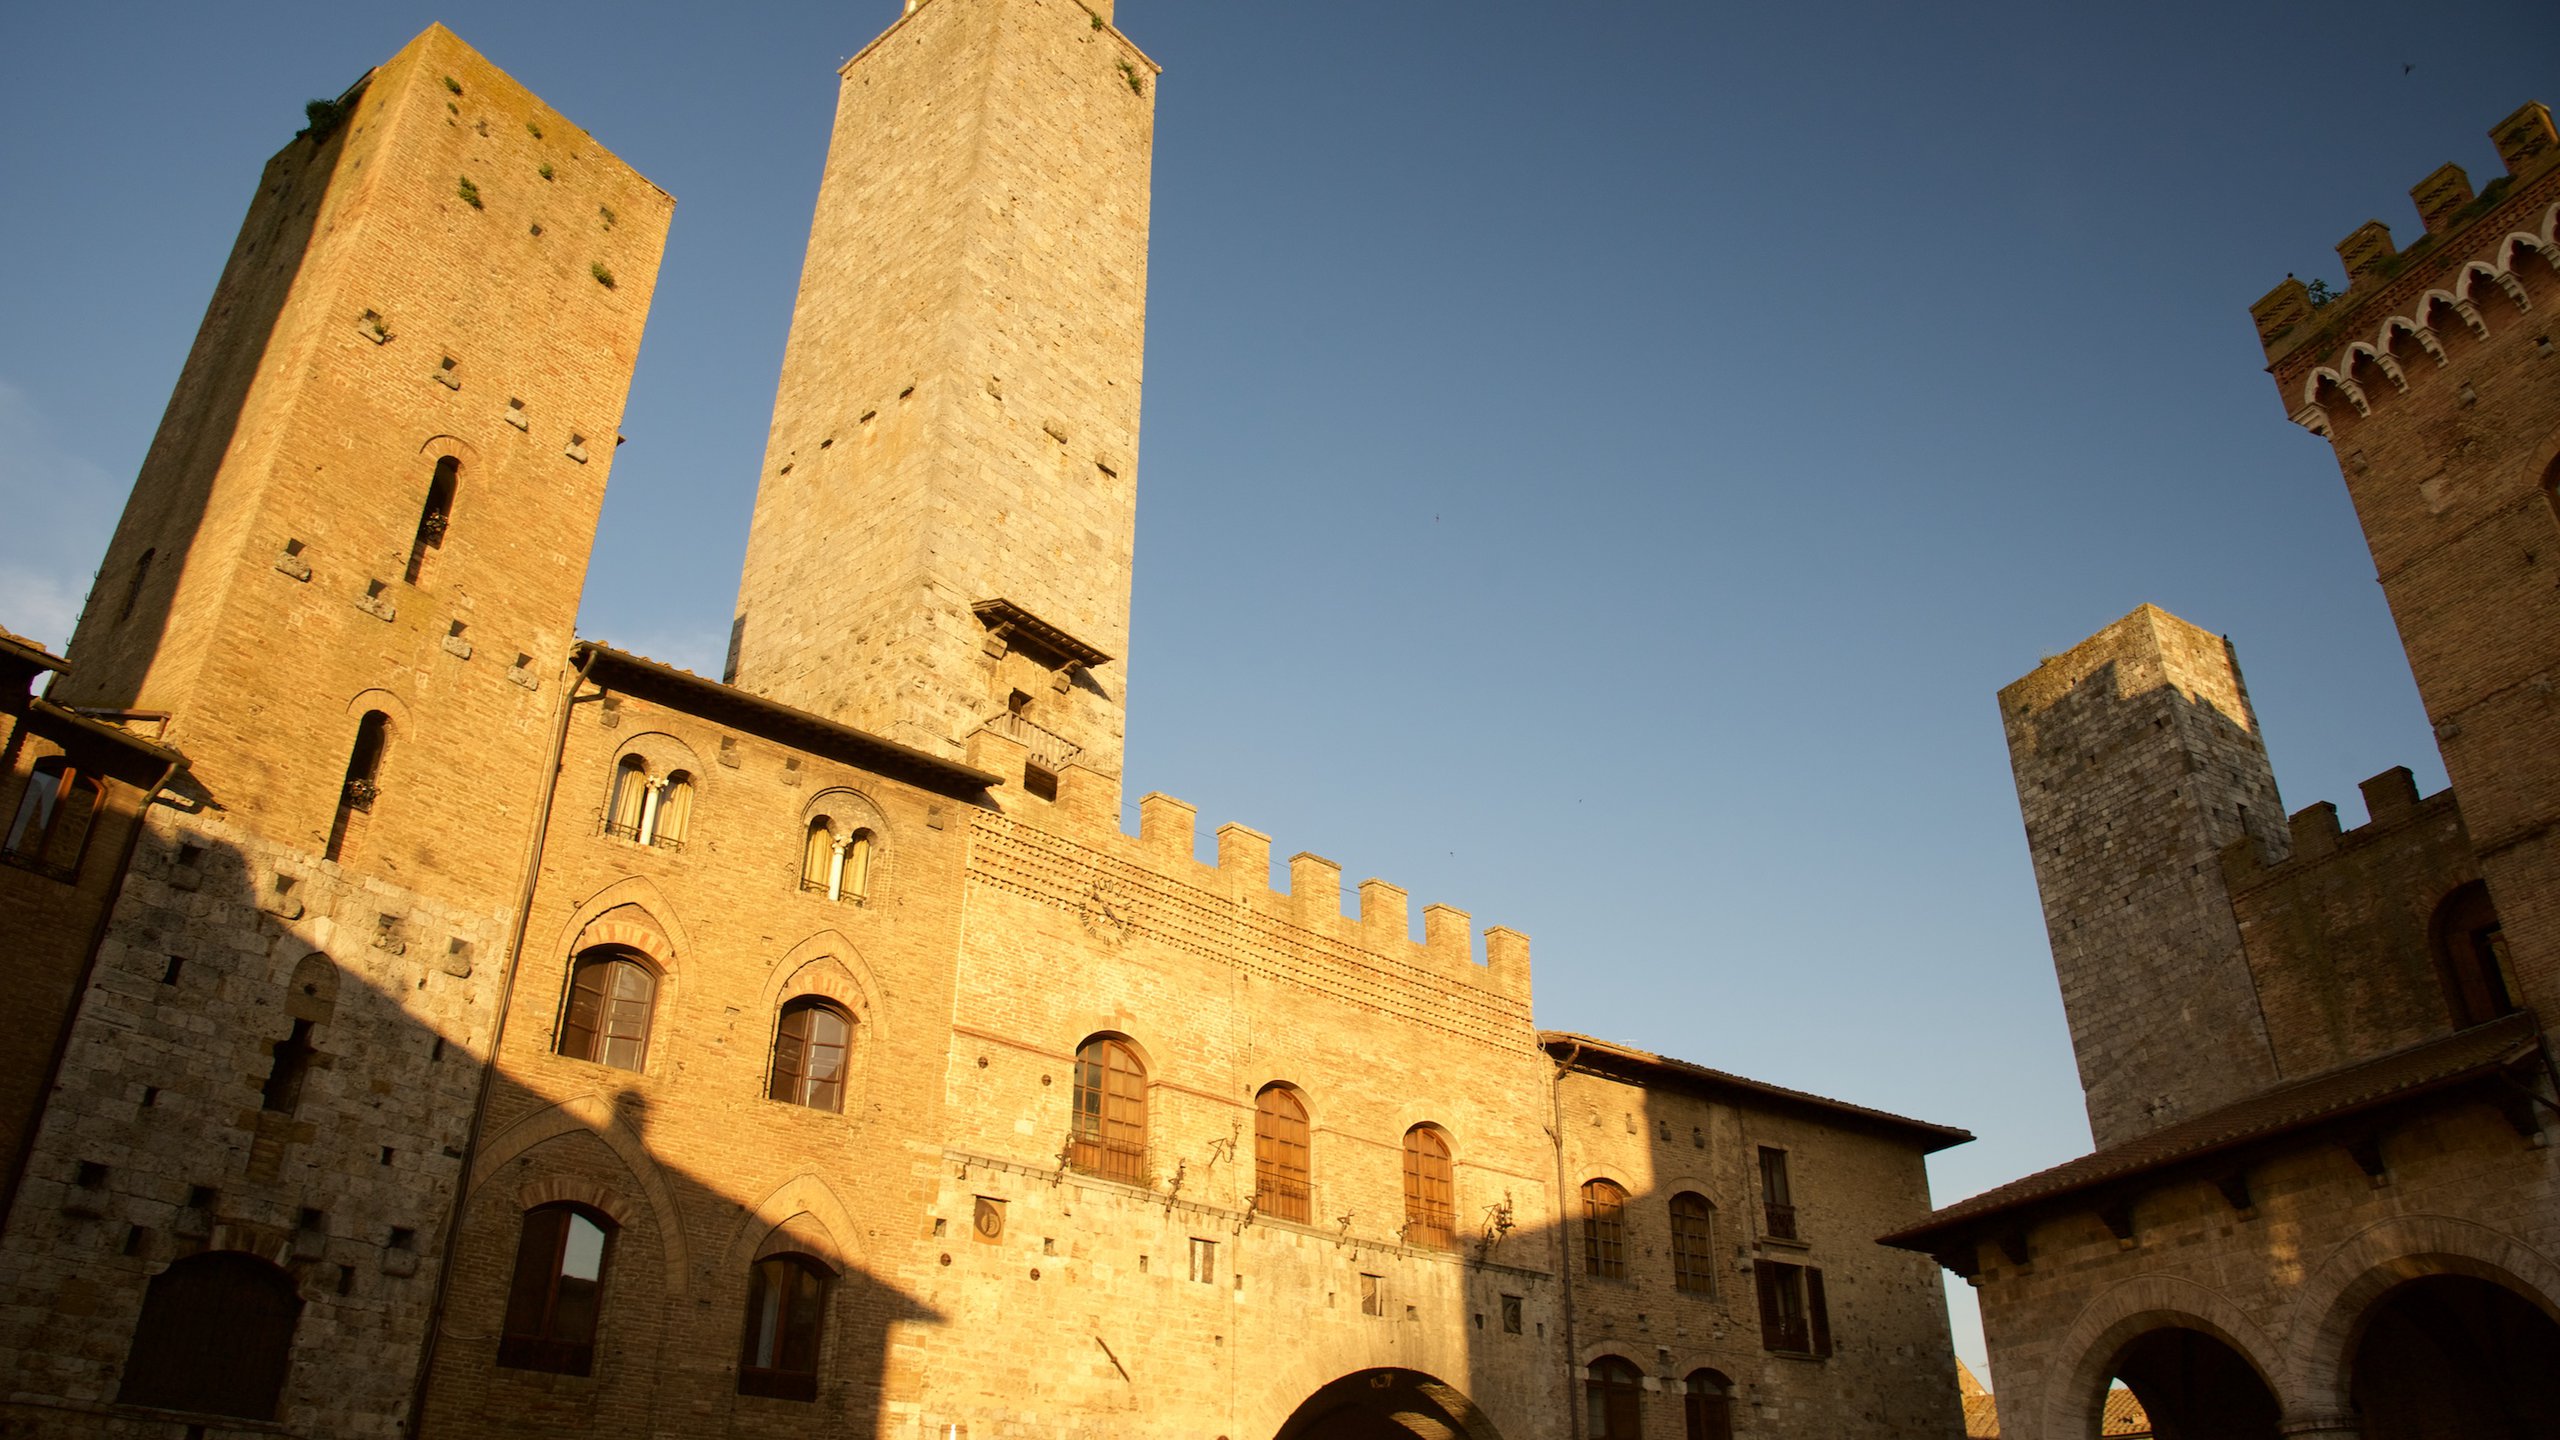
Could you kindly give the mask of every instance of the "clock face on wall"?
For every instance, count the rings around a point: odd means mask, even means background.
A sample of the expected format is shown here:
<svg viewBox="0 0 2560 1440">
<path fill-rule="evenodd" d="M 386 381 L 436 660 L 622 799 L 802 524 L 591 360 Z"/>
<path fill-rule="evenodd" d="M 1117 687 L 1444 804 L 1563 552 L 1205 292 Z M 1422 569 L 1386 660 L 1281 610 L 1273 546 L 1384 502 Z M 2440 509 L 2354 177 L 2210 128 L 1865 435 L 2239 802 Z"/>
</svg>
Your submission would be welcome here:
<svg viewBox="0 0 2560 1440">
<path fill-rule="evenodd" d="M 1005 1224 L 1005 1202 L 981 1196 L 976 1198 L 973 1226 L 979 1238 L 992 1241 L 1001 1238 Z"/>
</svg>

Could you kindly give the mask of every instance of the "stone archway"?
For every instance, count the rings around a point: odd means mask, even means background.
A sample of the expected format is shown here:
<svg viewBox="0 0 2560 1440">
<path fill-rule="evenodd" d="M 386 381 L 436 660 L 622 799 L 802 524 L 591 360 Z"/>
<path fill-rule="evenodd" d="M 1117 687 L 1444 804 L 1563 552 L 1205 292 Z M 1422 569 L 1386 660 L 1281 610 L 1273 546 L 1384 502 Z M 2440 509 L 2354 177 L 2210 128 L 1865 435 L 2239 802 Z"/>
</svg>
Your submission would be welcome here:
<svg viewBox="0 0 2560 1440">
<path fill-rule="evenodd" d="M 2472 1274 L 2442 1273 L 2405 1280 L 2382 1294 L 2363 1315 L 2350 1369 L 2350 1392 L 2366 1440 L 2516 1440 L 2560 1434 L 2560 1324 L 2515 1290 Z"/>
<path fill-rule="evenodd" d="M 1424 1372 L 1395 1368 L 1359 1371 L 1332 1381 L 1309 1396 L 1279 1429 L 1274 1440 L 1501 1440 L 1499 1433 L 1463 1393 Z"/>
<path fill-rule="evenodd" d="M 2122 1382 L 2142 1405 L 2158 1440 L 2279 1440 L 2281 1408 L 2273 1390 L 2251 1362 L 2236 1349 L 2202 1330 L 2173 1325 L 2145 1331 L 2121 1346 L 2110 1363 L 2112 1378 Z"/>
</svg>

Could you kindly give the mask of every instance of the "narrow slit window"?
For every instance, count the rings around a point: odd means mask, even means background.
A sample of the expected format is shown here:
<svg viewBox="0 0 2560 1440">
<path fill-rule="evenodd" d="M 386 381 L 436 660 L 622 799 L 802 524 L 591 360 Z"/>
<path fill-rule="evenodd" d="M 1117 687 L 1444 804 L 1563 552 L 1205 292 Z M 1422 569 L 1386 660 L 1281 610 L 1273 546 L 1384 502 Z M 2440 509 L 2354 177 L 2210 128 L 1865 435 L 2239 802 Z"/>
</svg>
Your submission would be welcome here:
<svg viewBox="0 0 2560 1440">
<path fill-rule="evenodd" d="M 361 718 L 340 793 L 337 809 L 323 856 L 332 861 L 350 860 L 360 851 L 362 838 L 378 800 L 382 767 L 391 737 L 391 719 L 382 711 L 369 711 Z"/>
<path fill-rule="evenodd" d="M 146 583 L 156 555 L 156 548 L 146 548 L 136 561 L 117 618 L 118 624 L 130 619 L 135 610 Z"/>
<path fill-rule="evenodd" d="M 437 462 L 416 530 L 405 573 L 406 582 L 413 585 L 419 583 L 430 554 L 440 549 L 446 538 L 451 521 L 458 481 L 459 461 L 446 456 Z"/>
</svg>

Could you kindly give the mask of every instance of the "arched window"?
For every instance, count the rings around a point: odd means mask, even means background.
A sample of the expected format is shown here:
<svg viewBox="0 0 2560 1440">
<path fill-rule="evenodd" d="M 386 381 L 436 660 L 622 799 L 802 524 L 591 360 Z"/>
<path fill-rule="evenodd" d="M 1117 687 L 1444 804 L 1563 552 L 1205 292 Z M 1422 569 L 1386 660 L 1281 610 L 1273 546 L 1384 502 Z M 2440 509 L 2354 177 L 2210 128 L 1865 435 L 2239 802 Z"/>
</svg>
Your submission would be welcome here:
<svg viewBox="0 0 2560 1440">
<path fill-rule="evenodd" d="M 623 755 L 616 763 L 606 809 L 605 828 L 607 833 L 635 840 L 640 837 L 642 821 L 646 812 L 649 785 L 645 758 L 634 753 Z"/>
<path fill-rule="evenodd" d="M 815 1401 L 829 1271 L 809 1256 L 782 1253 L 756 1262 L 750 1273 L 747 1314 L 738 1385 L 739 1393 L 799 1401 Z"/>
<path fill-rule="evenodd" d="M 1139 1184 L 1147 1184 L 1146 1071 L 1133 1046 L 1123 1039 L 1105 1036 L 1089 1040 L 1079 1049 L 1075 1072 L 1070 1162 L 1076 1169 L 1105 1178 Z"/>
<path fill-rule="evenodd" d="M 440 548 L 449 527 L 458 479 L 459 461 L 446 456 L 437 462 L 415 534 L 405 574 L 405 581 L 413 585 L 419 582 L 429 553 Z"/>
<path fill-rule="evenodd" d="M 1710 1368 L 1692 1372 L 1685 1382 L 1684 1413 L 1687 1440 L 1733 1440 L 1732 1387 L 1728 1377 Z"/>
<path fill-rule="evenodd" d="M 607 948 L 589 951 L 578 959 L 573 976 L 568 1009 L 560 1034 L 558 1053 L 571 1058 L 594 1061 L 633 1071 L 644 1069 L 658 978 L 649 964 L 631 952 Z"/>
<path fill-rule="evenodd" d="M 274 1419 L 290 1361 L 293 1335 L 302 1303 L 291 1278 L 274 1264 L 239 1251 L 210 1251 L 179 1260 L 149 1282 L 117 1397 L 121 1403 L 266 1421 Z"/>
<path fill-rule="evenodd" d="M 379 794 L 382 767 L 391 737 L 391 721 L 385 711 L 368 711 L 361 717 L 324 854 L 331 861 L 353 860 L 361 849 L 361 842 Z"/>
<path fill-rule="evenodd" d="M 1435 1126 L 1422 1123 L 1406 1131 L 1403 1143 L 1403 1177 L 1406 1221 L 1404 1233 L 1407 1243 L 1423 1247 L 1444 1249 L 1455 1248 L 1454 1186 L 1450 1147 L 1445 1133 Z"/>
<path fill-rule="evenodd" d="M 1625 1220 L 1624 1215 L 1627 1193 L 1622 1187 L 1604 1178 L 1586 1182 L 1581 1188 L 1583 1202 L 1586 1273 L 1596 1278 L 1623 1279 L 1627 1277 Z"/>
<path fill-rule="evenodd" d="M 1277 1082 L 1261 1089 L 1256 1102 L 1256 1208 L 1257 1212 L 1304 1223 L 1310 1220 L 1311 1206 L 1309 1127 L 1306 1106 L 1292 1087 Z"/>
<path fill-rule="evenodd" d="M 96 815 L 104 800 L 103 785 L 58 755 L 36 760 L 6 836 L 5 852 L 12 858 L 65 879 L 75 877 Z"/>
<path fill-rule="evenodd" d="M 1586 1388 L 1588 1425 L 1586 1433 L 1594 1440 L 1634 1440 L 1642 1435 L 1642 1373 L 1634 1364 L 1617 1356 L 1604 1356 L 1590 1363 Z"/>
<path fill-rule="evenodd" d="M 117 623 L 121 623 L 131 617 L 146 584 L 157 550 L 147 547 L 138 558 L 129 580 L 128 588 L 117 617 Z"/>
<path fill-rule="evenodd" d="M 830 817 L 821 815 L 813 818 L 809 823 L 805 837 L 800 886 L 804 892 L 831 893 L 834 873 L 834 834 Z"/>
<path fill-rule="evenodd" d="M 659 846 L 680 847 L 687 831 L 694 789 L 692 778 L 687 771 L 673 771 L 663 781 L 649 828 L 648 842 Z"/>
<path fill-rule="evenodd" d="M 2510 960 L 2500 918 L 2484 883 L 2474 880 L 2454 889 L 2438 906 L 2431 921 L 2430 940 L 2440 980 L 2456 1028 L 2468 1028 L 2517 1010 Z"/>
<path fill-rule="evenodd" d="M 1714 1207 L 1706 1198 L 1689 1191 L 1674 1195 L 1669 1206 L 1676 1289 L 1686 1293 L 1712 1295 L 1715 1291 L 1712 1238 Z"/>
<path fill-rule="evenodd" d="M 803 997 L 784 1005 L 777 1028 L 769 1097 L 816 1109 L 841 1112 L 852 1025 L 844 1010 L 829 1001 Z"/>
<path fill-rule="evenodd" d="M 600 1308 L 600 1293 L 616 1228 L 611 1219 L 583 1206 L 563 1203 L 541 1206 L 526 1213 L 513 1272 L 497 1358 L 500 1366 L 577 1375 L 591 1374 Z"/>
</svg>

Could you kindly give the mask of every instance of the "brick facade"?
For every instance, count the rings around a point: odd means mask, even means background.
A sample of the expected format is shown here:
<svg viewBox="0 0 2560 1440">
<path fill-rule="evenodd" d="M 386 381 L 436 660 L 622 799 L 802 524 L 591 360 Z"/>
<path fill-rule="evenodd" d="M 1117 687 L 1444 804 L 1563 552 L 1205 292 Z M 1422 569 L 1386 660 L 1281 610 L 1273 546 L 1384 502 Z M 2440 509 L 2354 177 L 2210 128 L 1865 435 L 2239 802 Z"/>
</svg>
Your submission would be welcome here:
<svg viewBox="0 0 2560 1440">
<path fill-rule="evenodd" d="M 433 28 L 345 95 L 272 162 L 55 689 L 90 706 L 159 712 L 185 775 L 144 812 L 132 863 L 88 892 L 103 931 L 44 931 L 68 1043 L 0 1249 L 0 1430 L 35 1435 L 764 1435 L 824 1428 L 893 1437 L 1315 1436 L 1346 1423 L 1476 1439 L 1589 1434 L 1586 1381 L 1638 1368 L 1650 1434 L 1683 1432 L 1683 1387 L 1712 1371 L 1744 1435 L 1952 1435 L 1955 1390 L 1942 1301 L 1925 1259 L 1866 1243 L 1927 1211 L 1924 1155 L 1965 1134 L 1535 1029 L 1527 938 L 1430 903 L 1415 942 L 1404 890 L 1371 878 L 1346 917 L 1338 866 L 1301 852 L 1276 890 L 1268 835 L 1230 823 L 1202 864 L 1190 806 L 1149 794 L 1134 837 L 1118 821 L 1155 67 L 1094 7 L 1053 0 L 928 0 L 848 64 L 759 491 L 728 684 L 682 673 L 569 633 L 671 201 L 445 31 Z M 1658 1209 L 1667 1183 L 1723 1214 L 1713 1295 L 1670 1297 L 1657 1253 L 1618 1289 L 1577 1289 L 1569 1259 L 1582 1170 L 1602 1168 Z M 1824 1344 L 1763 1333 L 1754 1256 L 1829 1278 Z M 1754 1236 L 1758 1145 L 1800 1157 L 1806 1238 Z M 1304 1112 L 1302 1170 L 1262 1172 L 1261 1108 L 1276 1085 Z M 1555 1128 L 1584 1107 L 1638 1124 L 1625 1138 Z M 268 1359 L 279 1389 L 238 1398 Z"/>
</svg>

